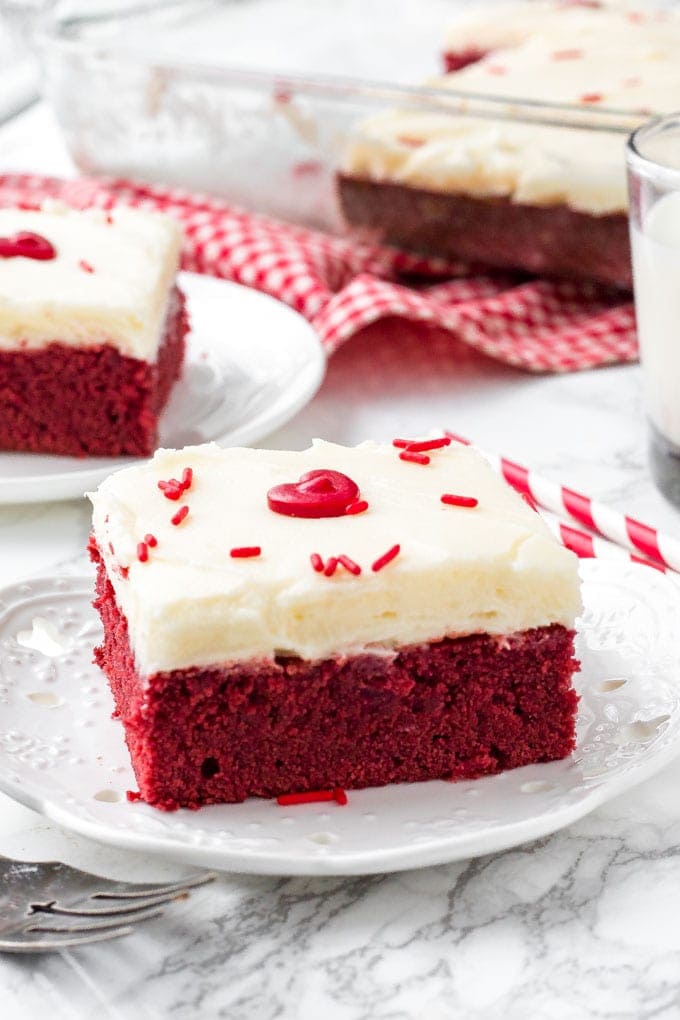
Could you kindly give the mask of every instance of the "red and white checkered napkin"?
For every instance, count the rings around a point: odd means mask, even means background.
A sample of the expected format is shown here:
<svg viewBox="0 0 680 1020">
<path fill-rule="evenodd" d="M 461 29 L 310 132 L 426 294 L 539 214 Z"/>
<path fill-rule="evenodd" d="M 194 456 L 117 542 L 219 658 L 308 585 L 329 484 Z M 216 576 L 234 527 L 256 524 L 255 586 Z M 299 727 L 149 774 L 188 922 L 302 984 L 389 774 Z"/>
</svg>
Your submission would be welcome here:
<svg viewBox="0 0 680 1020">
<path fill-rule="evenodd" d="M 542 280 L 520 281 L 510 275 L 483 274 L 462 264 L 415 256 L 395 249 L 330 236 L 240 211 L 217 199 L 169 188 L 135 184 L 127 181 L 82 179 L 71 181 L 27 175 L 0 175 L 0 205 L 31 204 L 53 197 L 76 207 L 122 204 L 160 210 L 179 218 L 185 231 L 184 268 L 246 284 L 278 298 L 302 313 L 313 324 L 329 353 L 366 326 L 382 318 L 394 316 L 442 327 L 466 344 L 504 363 L 535 372 L 565 372 L 636 359 L 637 353 L 633 304 L 611 291 L 588 284 Z"/>
</svg>

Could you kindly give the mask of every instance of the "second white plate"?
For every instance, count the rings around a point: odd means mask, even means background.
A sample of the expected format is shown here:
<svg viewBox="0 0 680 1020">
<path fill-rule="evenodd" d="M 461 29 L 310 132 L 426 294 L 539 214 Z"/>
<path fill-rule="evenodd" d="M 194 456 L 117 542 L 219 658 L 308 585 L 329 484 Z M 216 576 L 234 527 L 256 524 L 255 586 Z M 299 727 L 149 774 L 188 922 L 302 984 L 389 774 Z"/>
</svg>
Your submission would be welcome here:
<svg viewBox="0 0 680 1020">
<path fill-rule="evenodd" d="M 92 663 L 92 646 L 101 640 L 101 627 L 91 604 L 91 579 L 57 578 L 26 582 L 0 592 L 0 789 L 61 825 L 106 844 L 166 856 L 187 863 L 242 872 L 278 874 L 363 874 L 429 865 L 494 852 L 551 833 L 653 774 L 680 752 L 680 649 L 680 589 L 664 576 L 644 566 L 595 560 L 581 563 L 585 609 L 578 626 L 577 653 L 583 666 L 575 681 L 580 694 L 576 753 L 568 759 L 509 771 L 493 777 L 460 783 L 432 782 L 350 791 L 348 805 L 312 804 L 285 809 L 270 800 L 252 799 L 244 803 L 165 813 L 126 799 L 126 790 L 137 789 L 120 723 L 111 719 L 112 700 L 102 673 Z"/>
<path fill-rule="evenodd" d="M 307 321 L 288 306 L 266 295 L 234 283 L 192 273 L 180 273 L 178 282 L 186 295 L 191 324 L 184 371 L 161 418 L 159 446 L 175 448 L 214 440 L 228 446 L 253 444 L 285 423 L 314 396 L 324 377 L 326 359 L 320 341 Z M 0 504 L 72 499 L 97 486 L 111 472 L 134 462 L 132 458 L 75 458 L 50 455 L 0 452 Z"/>
</svg>

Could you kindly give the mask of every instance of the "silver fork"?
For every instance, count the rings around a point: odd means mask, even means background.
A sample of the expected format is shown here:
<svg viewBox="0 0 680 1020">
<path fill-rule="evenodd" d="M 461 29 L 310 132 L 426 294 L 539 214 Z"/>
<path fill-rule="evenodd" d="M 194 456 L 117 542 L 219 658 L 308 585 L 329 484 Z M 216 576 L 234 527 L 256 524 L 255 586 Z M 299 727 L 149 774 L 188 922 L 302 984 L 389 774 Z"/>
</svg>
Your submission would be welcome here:
<svg viewBox="0 0 680 1020">
<path fill-rule="evenodd" d="M 58 862 L 23 862 L 0 856 L 0 952 L 25 953 L 50 951 L 116 938 L 131 933 L 138 922 L 159 916 L 164 905 L 175 900 L 186 898 L 190 890 L 214 881 L 216 874 L 201 872 L 179 882 L 167 884 L 140 884 L 112 881 L 87 873 Z"/>
</svg>

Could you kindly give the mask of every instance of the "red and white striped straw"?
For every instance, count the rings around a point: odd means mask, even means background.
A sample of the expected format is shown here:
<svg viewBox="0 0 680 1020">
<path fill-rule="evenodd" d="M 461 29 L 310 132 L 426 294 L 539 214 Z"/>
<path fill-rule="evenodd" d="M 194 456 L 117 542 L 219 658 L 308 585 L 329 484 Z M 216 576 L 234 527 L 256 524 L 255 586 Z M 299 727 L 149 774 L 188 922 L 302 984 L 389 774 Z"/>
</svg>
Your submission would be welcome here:
<svg viewBox="0 0 680 1020">
<path fill-rule="evenodd" d="M 655 564 L 660 568 L 680 572 L 680 541 L 579 492 L 545 478 L 534 471 L 506 458 L 475 447 L 503 476 L 514 489 L 543 509 L 550 511 L 559 518 L 567 517 L 585 526 L 616 545 L 632 552 L 631 561 Z M 571 527 L 561 521 L 565 533 L 559 535 L 563 543 L 578 552 L 578 545 L 582 550 L 579 555 L 600 555 L 595 536 Z M 444 435 L 465 445 L 475 445 L 465 438 L 446 430 Z M 588 539 L 592 552 L 588 553 Z"/>
<path fill-rule="evenodd" d="M 593 535 L 567 524 L 551 511 L 544 508 L 536 508 L 541 518 L 545 521 L 552 532 L 565 547 L 571 550 L 580 558 L 591 558 L 615 560 L 623 560 L 647 566 L 664 573 L 678 583 L 680 583 L 680 575 L 662 565 L 628 551 L 607 539 Z"/>
</svg>

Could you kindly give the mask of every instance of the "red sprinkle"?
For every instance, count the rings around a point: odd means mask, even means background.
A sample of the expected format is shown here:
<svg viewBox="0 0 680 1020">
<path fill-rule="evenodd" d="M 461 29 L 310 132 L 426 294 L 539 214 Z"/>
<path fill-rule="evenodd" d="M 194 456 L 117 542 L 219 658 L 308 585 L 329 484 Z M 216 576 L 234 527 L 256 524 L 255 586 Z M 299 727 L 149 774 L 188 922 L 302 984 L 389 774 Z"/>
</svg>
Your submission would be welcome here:
<svg viewBox="0 0 680 1020">
<path fill-rule="evenodd" d="M 261 556 L 261 546 L 253 546 L 251 547 L 238 547 L 230 549 L 230 556 L 233 558 L 249 558 Z"/>
<path fill-rule="evenodd" d="M 166 480 L 159 480 L 157 484 L 159 489 L 163 492 L 166 498 L 176 501 L 191 487 L 193 479 L 193 472 L 191 468 L 185 468 L 182 474 L 181 480 L 173 478 Z"/>
<path fill-rule="evenodd" d="M 171 519 L 171 524 L 176 526 L 182 523 L 189 513 L 189 505 L 184 505 L 178 509 Z"/>
<path fill-rule="evenodd" d="M 413 440 L 410 440 L 397 438 L 392 441 L 392 445 L 397 448 L 403 449 L 407 449 L 412 444 Z"/>
<path fill-rule="evenodd" d="M 552 58 L 556 61 L 578 59 L 582 56 L 582 49 L 572 48 L 568 49 L 557 50 L 552 53 Z"/>
<path fill-rule="evenodd" d="M 477 498 L 447 493 L 441 496 L 441 502 L 447 505 L 461 507 L 467 507 L 471 508 L 477 506 L 479 502 Z"/>
<path fill-rule="evenodd" d="M 137 546 L 137 557 L 140 562 L 144 562 L 148 561 L 149 556 L 148 551 L 148 547 L 146 542 L 140 542 Z"/>
<path fill-rule="evenodd" d="M 141 801 L 142 797 L 141 798 L 141 793 L 137 791 L 127 790 L 126 795 L 127 801 L 132 803 L 136 802 Z"/>
<path fill-rule="evenodd" d="M 90 273 L 94 273 L 94 269 L 92 265 L 88 262 L 81 259 L 78 263 L 79 268 L 85 272 Z"/>
<path fill-rule="evenodd" d="M 435 450 L 447 447 L 451 444 L 451 440 L 448 436 L 439 438 L 428 440 L 410 442 L 407 448 L 408 452 L 422 452 Z"/>
<path fill-rule="evenodd" d="M 580 103 L 593 104 L 601 102 L 604 97 L 601 93 L 586 93 L 580 97 Z"/>
<path fill-rule="evenodd" d="M 314 160 L 306 160 L 295 163 L 292 169 L 293 176 L 298 178 L 315 175 L 323 170 L 323 165 L 320 161 Z"/>
<path fill-rule="evenodd" d="M 453 441 L 463 445 L 467 446 L 471 445 L 471 441 L 467 439 L 448 430 L 446 430 L 446 436 Z"/>
<path fill-rule="evenodd" d="M 367 501 L 363 500 L 359 500 L 349 504 L 345 510 L 345 515 L 354 515 L 362 513 L 368 509 L 369 505 Z"/>
<path fill-rule="evenodd" d="M 166 498 L 175 501 L 179 500 L 182 495 L 184 490 L 181 483 L 175 479 L 171 479 L 168 481 L 158 481 L 158 487 L 163 493 Z"/>
<path fill-rule="evenodd" d="M 317 553 L 312 553 L 310 556 L 310 561 L 313 568 L 317 572 L 323 572 L 324 568 L 323 558 Z"/>
<path fill-rule="evenodd" d="M 330 557 L 327 562 L 324 569 L 324 575 L 328 577 L 333 576 L 337 568 L 339 561 L 337 557 Z"/>
<path fill-rule="evenodd" d="M 144 541 L 149 547 L 153 548 L 157 546 L 157 538 L 153 534 L 149 533 L 144 536 Z"/>
<path fill-rule="evenodd" d="M 411 451 L 410 449 L 400 451 L 399 458 L 403 461 L 415 463 L 422 465 L 428 465 L 430 462 L 430 457 L 425 454 Z"/>
<path fill-rule="evenodd" d="M 395 544 L 374 562 L 371 568 L 373 572 L 378 572 L 396 558 L 400 552 L 400 544 Z"/>
<path fill-rule="evenodd" d="M 356 576 L 361 575 L 361 568 L 358 564 L 345 554 L 342 554 L 337 557 L 338 563 L 342 565 L 347 571 Z"/>
<path fill-rule="evenodd" d="M 323 790 L 311 791 L 281 795 L 276 798 L 277 803 L 281 806 L 286 806 L 311 803 L 335 801 L 340 805 L 345 805 L 347 802 L 347 797 L 345 791 L 340 788 L 336 788 L 331 790 Z"/>
</svg>

